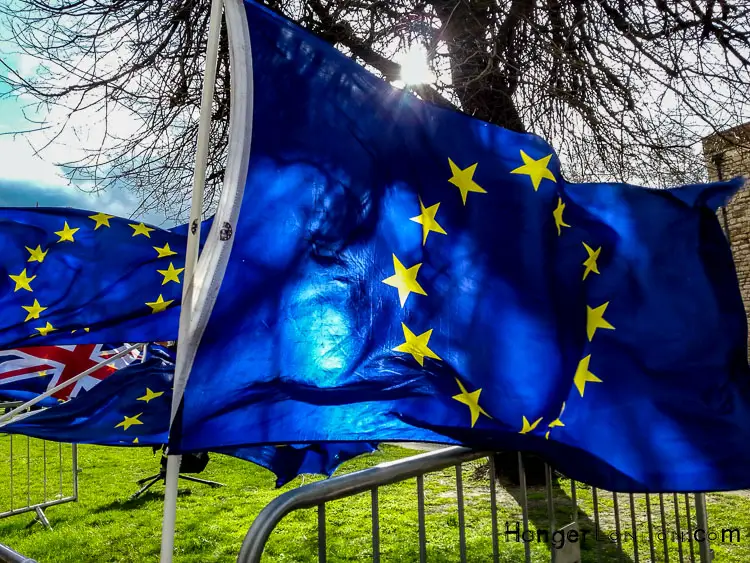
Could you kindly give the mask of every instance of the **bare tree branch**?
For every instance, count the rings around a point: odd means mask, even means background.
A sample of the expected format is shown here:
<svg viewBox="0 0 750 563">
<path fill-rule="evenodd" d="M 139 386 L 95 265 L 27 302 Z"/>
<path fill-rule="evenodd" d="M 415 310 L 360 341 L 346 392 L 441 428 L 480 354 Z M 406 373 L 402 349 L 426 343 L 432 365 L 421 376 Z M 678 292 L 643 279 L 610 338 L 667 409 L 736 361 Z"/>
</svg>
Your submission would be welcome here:
<svg viewBox="0 0 750 563">
<path fill-rule="evenodd" d="M 666 185 L 701 179 L 705 166 L 695 146 L 701 137 L 742 123 L 750 113 L 750 5 L 736 0 L 389 0 L 265 0 L 270 8 L 292 19 L 393 83 L 403 77 L 394 56 L 418 44 L 425 48 L 436 82 L 408 87 L 421 98 L 511 129 L 539 133 L 559 149 L 567 176 L 577 180 L 610 179 Z M 7 21 L 9 40 L 22 55 L 40 63 L 31 75 L 3 60 L 6 95 L 28 100 L 29 136 L 44 128 L 47 139 L 34 145 L 41 153 L 71 131 L 81 136 L 82 151 L 62 164 L 71 179 L 92 190 L 129 189 L 143 200 L 139 211 L 160 211 L 173 220 L 186 218 L 194 159 L 210 2 L 206 0 L 17 0 L 11 8 L 0 5 L 0 17 Z M 226 29 L 221 40 L 207 176 L 206 213 L 216 207 L 227 150 L 230 82 Z M 92 120 L 90 127 L 79 128 L 81 116 Z"/>
</svg>

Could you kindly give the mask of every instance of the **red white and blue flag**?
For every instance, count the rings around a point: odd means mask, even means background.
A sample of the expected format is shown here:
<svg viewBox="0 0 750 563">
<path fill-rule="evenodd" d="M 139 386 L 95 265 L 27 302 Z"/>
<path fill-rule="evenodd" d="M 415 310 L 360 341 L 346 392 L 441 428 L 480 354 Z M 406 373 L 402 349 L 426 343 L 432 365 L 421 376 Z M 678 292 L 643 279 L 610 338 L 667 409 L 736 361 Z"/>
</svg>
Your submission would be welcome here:
<svg viewBox="0 0 750 563">
<path fill-rule="evenodd" d="M 67 381 L 113 356 L 127 347 L 127 344 L 88 344 L 53 346 L 40 346 L 0 351 L 0 397 L 11 399 L 26 399 L 38 395 Z M 88 375 L 53 394 L 54 399 L 65 401 L 75 397 L 83 390 L 88 390 L 116 371 L 139 359 L 141 354 L 140 349 L 135 349 L 129 354 L 102 366 Z"/>
</svg>

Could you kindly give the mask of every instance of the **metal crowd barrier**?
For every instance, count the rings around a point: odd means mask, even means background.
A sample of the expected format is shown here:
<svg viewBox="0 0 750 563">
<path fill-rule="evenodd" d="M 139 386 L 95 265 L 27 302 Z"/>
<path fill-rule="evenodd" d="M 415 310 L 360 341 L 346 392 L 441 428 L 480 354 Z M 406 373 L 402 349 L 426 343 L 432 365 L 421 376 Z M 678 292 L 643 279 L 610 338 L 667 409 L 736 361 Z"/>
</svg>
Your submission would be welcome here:
<svg viewBox="0 0 750 563">
<path fill-rule="evenodd" d="M 0 544 L 0 560 L 4 563 L 37 563 L 35 559 L 28 558 L 17 552 L 12 549 L 4 544 Z"/>
<path fill-rule="evenodd" d="M 379 488 L 416 477 L 417 494 L 419 561 L 423 563 L 427 560 L 427 542 L 425 519 L 425 476 L 454 466 L 458 523 L 458 561 L 467 562 L 466 524 L 463 477 L 463 464 L 488 457 L 490 488 L 489 486 L 493 562 L 500 562 L 499 536 L 518 541 L 522 538 L 526 563 L 532 562 L 531 547 L 535 533 L 539 534 L 535 541 L 546 541 L 551 563 L 581 563 L 581 548 L 578 539 L 594 530 L 597 538 L 593 561 L 599 561 L 604 555 L 601 550 L 608 549 L 618 561 L 637 563 L 657 560 L 657 550 L 665 563 L 670 561 L 669 543 L 677 543 L 678 556 L 672 561 L 710 563 L 713 558 L 710 542 L 704 494 L 672 494 L 640 495 L 608 492 L 571 481 L 570 495 L 571 521 L 557 528 L 552 469 L 545 464 L 546 523 L 537 514 L 530 515 L 523 457 L 518 453 L 518 471 L 519 485 L 516 493 L 512 495 L 522 510 L 522 526 L 510 527 L 506 520 L 504 531 L 498 525 L 497 498 L 498 494 L 493 455 L 488 452 L 478 452 L 460 447 L 450 447 L 378 465 L 371 468 L 312 483 L 284 493 L 269 503 L 255 519 L 244 540 L 238 558 L 238 563 L 259 563 L 272 532 L 285 516 L 296 510 L 317 507 L 317 545 L 318 561 L 324 563 L 327 559 L 326 536 L 326 503 L 370 491 L 371 502 L 371 529 L 372 561 L 380 562 L 380 527 Z M 604 518 L 614 521 L 614 538 L 604 542 L 598 540 Z M 648 527 L 648 539 L 640 544 L 638 526 L 645 521 Z M 540 529 L 547 526 L 547 535 L 543 538 Z"/>
<path fill-rule="evenodd" d="M 0 434 L 0 518 L 34 511 L 38 520 L 47 528 L 52 528 L 43 510 L 49 507 L 78 500 L 78 453 L 76 444 L 65 444 L 11 434 Z M 19 403 L 2 402 L 0 406 L 0 410 L 16 407 Z"/>
</svg>

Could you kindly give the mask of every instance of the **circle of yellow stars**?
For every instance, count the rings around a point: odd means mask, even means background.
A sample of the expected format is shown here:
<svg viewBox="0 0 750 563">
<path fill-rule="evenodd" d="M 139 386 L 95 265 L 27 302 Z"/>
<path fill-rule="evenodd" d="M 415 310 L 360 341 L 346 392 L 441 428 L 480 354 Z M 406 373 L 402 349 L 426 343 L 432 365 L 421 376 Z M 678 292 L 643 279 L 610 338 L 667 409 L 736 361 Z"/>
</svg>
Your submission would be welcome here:
<svg viewBox="0 0 750 563">
<path fill-rule="evenodd" d="M 381 281 L 386 284 L 397 289 L 400 306 L 404 308 L 411 294 L 427 296 L 426 292 L 417 279 L 422 263 L 406 265 L 394 254 L 392 254 L 394 274 Z M 428 346 L 434 329 L 429 329 L 420 333 L 415 332 L 402 322 L 401 326 L 405 341 L 392 350 L 410 355 L 423 368 L 426 357 L 437 362 L 443 359 Z M 488 192 L 473 179 L 479 163 L 473 163 L 463 169 L 449 157 L 448 166 L 451 174 L 447 181 L 458 189 L 463 205 L 467 204 L 469 193 L 484 194 Z M 430 233 L 445 235 L 449 233 L 438 223 L 437 216 L 441 203 L 437 202 L 427 206 L 419 195 L 420 214 L 409 219 L 422 227 L 422 246 L 426 245 Z M 482 388 L 469 392 L 460 380 L 455 378 L 460 392 L 452 398 L 470 408 L 471 426 L 475 425 L 480 415 L 491 417 L 478 403 Z"/>
<path fill-rule="evenodd" d="M 158 259 L 169 259 L 167 267 L 155 271 L 162 276 L 161 285 L 165 285 L 169 283 L 181 284 L 180 275 L 185 268 L 176 268 L 170 257 L 178 255 L 176 251 L 172 250 L 167 242 L 162 247 L 154 246 Z M 28 274 L 27 268 L 23 268 L 20 273 L 8 275 L 14 283 L 14 293 L 22 290 L 33 293 L 32 283 L 38 276 Z M 76 242 L 76 235 L 81 227 L 72 228 L 65 220 L 62 229 L 53 232 L 58 238 L 55 244 Z M 20 306 L 27 313 L 24 322 L 40 319 L 41 314 L 50 308 L 43 305 L 35 298 L 31 304 Z M 115 428 L 121 428 L 125 431 L 144 424 L 140 419 L 144 412 L 143 410 L 131 416 L 125 415 L 122 421 L 115 425 Z M 104 213 L 97 213 L 87 217 L 94 222 L 93 230 L 97 232 L 101 228 L 111 228 L 110 221 L 115 216 Z M 44 262 L 50 248 L 43 249 L 40 244 L 34 248 L 24 247 L 29 254 L 28 263 L 36 262 L 40 264 Z M 165 300 L 160 293 L 155 301 L 144 303 L 151 308 L 151 313 L 156 313 L 166 310 L 175 300 Z M 151 238 L 151 233 L 157 230 L 142 223 L 131 223 L 127 225 L 133 230 L 132 237 L 141 236 Z M 150 401 L 161 397 L 165 392 L 155 392 L 146 387 L 144 395 L 135 400 L 144 402 L 146 406 Z M 38 335 L 44 336 L 58 329 L 51 324 L 48 320 L 44 325 L 34 328 Z M 48 371 L 40 371 L 38 375 L 42 377 L 47 376 Z M 137 436 L 132 440 L 133 445 L 140 443 Z M 85 326 L 84 331 L 89 332 L 89 328 Z"/>
<path fill-rule="evenodd" d="M 411 293 L 427 297 L 427 293 L 417 280 L 422 263 L 406 265 L 393 253 L 393 274 L 381 281 L 386 284 L 397 289 L 400 304 L 403 309 Z M 411 355 L 420 366 L 424 366 L 426 357 L 441 362 L 441 357 L 428 346 L 434 329 L 419 333 L 415 332 L 402 322 L 401 326 L 405 341 L 392 350 Z M 522 164 L 511 170 L 511 174 L 524 175 L 528 177 L 535 193 L 545 179 L 557 184 L 557 179 L 549 167 L 552 157 L 552 153 L 536 160 L 520 149 L 519 154 Z M 448 164 L 451 175 L 447 181 L 458 189 L 463 205 L 467 205 L 469 194 L 487 194 L 486 190 L 479 185 L 474 178 L 478 167 L 478 161 L 463 168 L 449 157 Z M 436 218 L 441 202 L 427 206 L 419 195 L 420 214 L 409 219 L 422 226 L 422 246 L 426 245 L 430 233 L 448 235 Z M 481 388 L 469 392 L 460 379 L 455 378 L 460 392 L 451 398 L 469 407 L 471 427 L 473 428 L 481 415 L 492 418 L 479 404 Z M 614 326 L 603 317 L 610 302 L 606 302 L 596 307 L 588 306 L 586 327 L 588 342 L 592 341 L 597 330 L 615 330 Z M 572 383 L 583 398 L 587 383 L 599 383 L 603 381 L 590 371 L 591 353 L 579 361 Z M 597 261 L 601 253 L 601 247 L 594 248 L 584 241 L 582 246 L 587 256 L 582 264 L 584 268 L 582 276 L 584 282 L 590 274 L 600 274 Z M 563 229 L 572 227 L 564 219 L 566 204 L 560 195 L 552 214 L 558 237 L 563 235 Z M 522 415 L 522 427 L 519 433 L 526 434 L 536 430 L 543 420 L 543 416 L 530 420 Z M 558 416 L 547 425 L 545 438 L 549 438 L 552 429 L 565 426 L 561 420 L 567 403 L 563 402 Z"/>
<path fill-rule="evenodd" d="M 30 275 L 26 266 L 17 274 L 8 274 L 13 284 L 13 292 L 24 291 L 33 293 L 32 283 L 38 275 Z M 155 270 L 162 276 L 161 283 L 162 287 L 169 283 L 181 284 L 180 276 L 185 268 L 177 268 L 170 259 L 166 268 Z M 62 229 L 53 232 L 58 238 L 54 244 L 74 244 L 81 227 L 71 227 L 67 221 L 63 221 Z M 20 306 L 26 313 L 23 323 L 35 320 L 40 320 L 41 315 L 50 307 L 42 305 L 35 297 L 32 303 Z M 27 263 L 43 263 L 51 247 L 44 249 L 38 244 L 35 248 L 24 247 L 29 254 Z M 87 217 L 94 222 L 93 230 L 97 232 L 101 228 L 111 228 L 110 221 L 115 216 L 104 213 L 97 213 Z M 161 292 L 154 301 L 146 302 L 145 306 L 150 308 L 152 314 L 165 311 L 175 300 L 165 300 Z M 149 238 L 156 229 L 148 226 L 141 222 L 127 224 L 133 230 L 132 237 L 141 236 Z M 168 242 L 162 247 L 154 246 L 158 259 L 167 259 L 178 254 L 175 250 L 171 250 Z M 35 336 L 45 336 L 58 329 L 48 321 L 42 326 L 34 327 Z M 85 326 L 84 331 L 89 332 L 89 328 Z M 70 332 L 75 333 L 76 329 Z"/>
<path fill-rule="evenodd" d="M 548 167 L 552 154 L 536 160 L 520 150 L 523 165 L 511 171 L 511 173 L 528 175 L 536 192 L 542 180 L 547 179 L 557 182 Z M 592 342 L 597 330 L 615 330 L 614 326 L 604 318 L 609 301 L 595 307 L 587 305 L 586 329 L 588 342 Z M 602 383 L 601 379 L 590 370 L 592 354 L 588 353 L 579 361 L 573 379 L 573 385 L 583 399 L 587 383 Z M 598 261 L 602 251 L 602 246 L 595 247 L 582 240 L 582 245 L 586 255 L 583 264 L 582 282 L 586 280 L 591 274 L 600 275 Z M 557 200 L 557 204 L 552 213 L 558 237 L 562 235 L 563 229 L 571 227 L 563 217 L 566 206 L 560 195 Z M 543 417 L 530 421 L 526 416 L 522 416 L 522 427 L 519 433 L 526 434 L 535 430 L 542 423 Z M 544 437 L 548 439 L 553 428 L 566 426 L 561 420 L 567 403 L 563 402 L 558 417 L 548 424 Z"/>
</svg>

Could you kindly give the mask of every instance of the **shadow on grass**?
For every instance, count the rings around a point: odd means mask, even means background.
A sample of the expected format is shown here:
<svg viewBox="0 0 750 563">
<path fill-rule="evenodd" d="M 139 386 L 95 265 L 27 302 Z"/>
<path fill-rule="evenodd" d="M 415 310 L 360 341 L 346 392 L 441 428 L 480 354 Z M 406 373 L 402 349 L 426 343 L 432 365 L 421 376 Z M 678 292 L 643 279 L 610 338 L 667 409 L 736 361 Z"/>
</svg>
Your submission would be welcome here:
<svg viewBox="0 0 750 563">
<path fill-rule="evenodd" d="M 116 500 L 104 505 L 91 509 L 91 512 L 98 513 L 102 513 L 114 510 L 130 510 L 139 508 L 145 504 L 154 501 L 163 502 L 164 494 L 163 486 L 158 490 L 150 489 L 137 498 L 133 499 Z M 193 494 L 190 488 L 180 488 L 178 491 L 178 497 L 187 497 Z"/>
<path fill-rule="evenodd" d="M 527 495 L 529 527 L 537 530 L 532 540 L 536 543 L 539 539 L 538 531 L 546 530 L 549 535 L 542 538 L 543 543 L 555 531 L 574 521 L 575 505 L 569 491 L 563 490 L 553 470 L 552 489 L 552 497 L 554 505 L 554 530 L 552 530 L 547 498 L 544 463 L 541 459 L 524 454 L 524 466 L 527 482 Z M 618 543 L 597 527 L 595 522 L 578 504 L 577 520 L 579 533 L 577 542 L 580 546 L 582 563 L 631 563 L 634 559 Z M 495 455 L 497 484 L 513 497 L 517 504 L 522 507 L 523 499 L 519 484 L 518 459 L 516 452 L 502 452 Z M 506 535 L 506 522 L 498 522 L 499 541 L 516 541 L 516 522 L 510 522 L 511 533 Z M 518 528 L 523 532 L 523 522 L 518 522 Z M 577 488 L 583 485 L 577 482 Z"/>
</svg>

